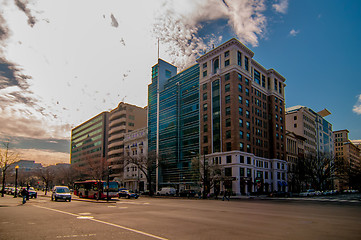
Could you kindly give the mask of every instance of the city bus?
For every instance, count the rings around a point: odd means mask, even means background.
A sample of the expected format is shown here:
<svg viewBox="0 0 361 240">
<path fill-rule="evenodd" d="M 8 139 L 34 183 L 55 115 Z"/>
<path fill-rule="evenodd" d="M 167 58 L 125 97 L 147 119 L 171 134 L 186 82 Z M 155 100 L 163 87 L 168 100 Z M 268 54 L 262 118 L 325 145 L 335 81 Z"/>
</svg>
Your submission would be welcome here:
<svg viewBox="0 0 361 240">
<path fill-rule="evenodd" d="M 107 198 L 107 182 L 105 181 L 91 180 L 87 180 L 85 181 L 75 182 L 74 185 L 74 195 L 78 196 L 82 198 L 104 199 Z M 109 198 L 118 197 L 118 195 L 119 187 L 117 182 L 110 181 L 109 184 Z"/>
</svg>

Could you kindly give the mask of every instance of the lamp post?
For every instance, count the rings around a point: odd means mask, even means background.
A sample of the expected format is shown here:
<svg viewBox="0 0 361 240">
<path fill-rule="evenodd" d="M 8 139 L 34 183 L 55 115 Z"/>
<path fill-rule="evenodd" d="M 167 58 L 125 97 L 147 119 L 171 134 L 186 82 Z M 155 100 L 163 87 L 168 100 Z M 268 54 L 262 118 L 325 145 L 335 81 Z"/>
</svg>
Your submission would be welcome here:
<svg viewBox="0 0 361 240">
<path fill-rule="evenodd" d="M 18 197 L 17 196 L 17 185 L 18 171 L 19 167 L 17 164 L 15 167 L 15 187 L 14 198 Z"/>
</svg>

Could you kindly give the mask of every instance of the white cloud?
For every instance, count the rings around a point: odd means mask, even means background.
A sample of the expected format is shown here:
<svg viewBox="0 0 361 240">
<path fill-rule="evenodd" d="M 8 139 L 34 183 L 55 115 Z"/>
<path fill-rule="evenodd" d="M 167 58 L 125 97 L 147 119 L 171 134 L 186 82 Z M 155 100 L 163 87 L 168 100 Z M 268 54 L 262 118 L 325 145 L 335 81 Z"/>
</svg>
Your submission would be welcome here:
<svg viewBox="0 0 361 240">
<path fill-rule="evenodd" d="M 288 0 L 277 0 L 275 1 L 276 3 L 272 5 L 272 6 L 276 12 L 283 13 L 284 15 L 287 11 L 288 7 Z"/>
<path fill-rule="evenodd" d="M 356 103 L 353 107 L 353 112 L 359 115 L 361 115 L 361 94 L 357 96 L 358 99 Z"/>
<path fill-rule="evenodd" d="M 298 30 L 293 29 L 289 32 L 289 36 L 290 35 L 294 37 L 299 34 L 300 31 Z"/>
</svg>

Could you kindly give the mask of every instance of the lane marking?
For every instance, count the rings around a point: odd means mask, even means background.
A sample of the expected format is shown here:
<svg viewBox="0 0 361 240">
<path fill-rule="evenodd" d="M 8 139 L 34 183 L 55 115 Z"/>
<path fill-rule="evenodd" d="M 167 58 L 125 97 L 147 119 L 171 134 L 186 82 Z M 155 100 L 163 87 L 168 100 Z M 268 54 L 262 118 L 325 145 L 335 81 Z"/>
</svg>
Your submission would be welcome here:
<svg viewBox="0 0 361 240">
<path fill-rule="evenodd" d="M 130 228 L 116 224 L 111 223 L 95 219 L 96 218 L 87 218 L 86 220 L 92 221 L 105 224 L 111 226 L 126 230 L 143 235 L 153 238 L 163 240 L 167 240 L 169 239 L 165 238 L 148 233 L 138 230 Z M 81 217 L 85 217 L 80 215 L 72 213 L 59 210 L 42 206 L 36 205 L 32 205 L 39 208 L 46 209 L 52 211 L 69 215 L 74 216 L 78 218 Z"/>
</svg>

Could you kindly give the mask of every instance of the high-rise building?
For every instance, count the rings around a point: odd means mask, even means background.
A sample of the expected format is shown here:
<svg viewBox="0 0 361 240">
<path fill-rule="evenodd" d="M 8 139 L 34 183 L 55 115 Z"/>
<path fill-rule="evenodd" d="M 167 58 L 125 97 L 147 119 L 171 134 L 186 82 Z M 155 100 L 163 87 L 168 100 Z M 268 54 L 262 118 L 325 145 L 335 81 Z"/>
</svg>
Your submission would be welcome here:
<svg viewBox="0 0 361 240">
<path fill-rule="evenodd" d="M 218 184 L 218 190 L 230 189 L 237 194 L 255 192 L 286 190 L 287 174 L 285 139 L 285 123 L 284 119 L 285 111 L 284 96 L 285 78 L 273 69 L 266 69 L 253 59 L 254 53 L 236 39 L 232 39 L 200 57 L 197 61 L 200 67 L 200 129 L 201 153 L 208 158 L 208 163 L 220 164 L 224 170 L 224 176 L 233 176 L 233 181 Z"/>
<path fill-rule="evenodd" d="M 78 126 L 72 129 L 71 134 L 71 164 L 78 167 L 80 169 L 83 176 L 92 175 L 91 173 L 87 172 L 88 165 L 97 165 L 103 162 L 106 164 L 106 160 L 108 147 L 107 145 L 108 141 L 108 112 L 103 112 L 92 118 Z"/>
<path fill-rule="evenodd" d="M 149 114 L 148 123 L 149 151 L 154 151 L 158 154 L 160 166 L 157 174 L 158 186 L 181 186 L 192 187 L 191 183 L 196 181 L 192 177 L 193 172 L 191 160 L 194 156 L 205 160 L 207 166 L 217 164 L 221 169 L 223 177 L 228 177 L 226 182 L 220 179 L 210 191 L 232 190 L 236 194 L 255 192 L 263 192 L 287 190 L 287 165 L 285 159 L 286 151 L 285 147 L 284 96 L 285 78 L 272 68 L 268 70 L 252 59 L 254 53 L 236 39 L 232 39 L 200 57 L 197 64 L 179 73 L 173 77 L 172 73 L 177 68 L 160 60 L 152 69 L 153 77 L 148 89 L 149 95 Z M 169 78 L 160 79 L 160 73 L 168 73 Z"/>
<path fill-rule="evenodd" d="M 191 160 L 195 153 L 199 148 L 199 68 L 197 64 L 177 74 L 176 73 L 176 67 L 159 59 L 158 64 L 152 67 L 152 82 L 149 86 L 148 107 L 149 105 L 148 122 L 148 152 L 156 154 L 158 166 L 156 176 L 156 187 L 171 186 L 177 186 L 194 183 L 192 177 Z"/>
<path fill-rule="evenodd" d="M 286 109 L 286 130 L 306 138 L 305 143 L 305 154 L 320 154 L 327 155 L 332 159 L 334 155 L 334 146 L 332 132 L 332 124 L 323 118 L 331 113 L 325 109 L 319 112 L 316 112 L 311 109 L 307 107 L 301 106 L 295 106 Z"/>
<path fill-rule="evenodd" d="M 114 109 L 110 111 L 109 116 L 109 132 L 107 149 L 108 151 L 108 156 L 107 160 L 109 165 L 111 169 L 111 173 L 110 178 L 119 182 L 123 185 L 124 183 L 123 172 L 124 174 L 124 140 L 125 134 L 133 131 L 137 129 L 142 128 L 147 126 L 147 108 L 143 108 L 133 105 L 122 102 L 120 102 L 118 106 Z"/>
<path fill-rule="evenodd" d="M 335 161 L 345 161 L 346 165 L 344 171 L 336 171 L 336 178 L 334 182 L 334 186 L 336 190 L 343 191 L 341 190 L 349 189 L 358 184 L 353 183 L 352 176 L 357 174 L 361 172 L 361 149 L 351 141 L 348 137 L 349 131 L 347 129 L 343 130 L 333 131 L 334 139 L 335 157 Z"/>
</svg>

